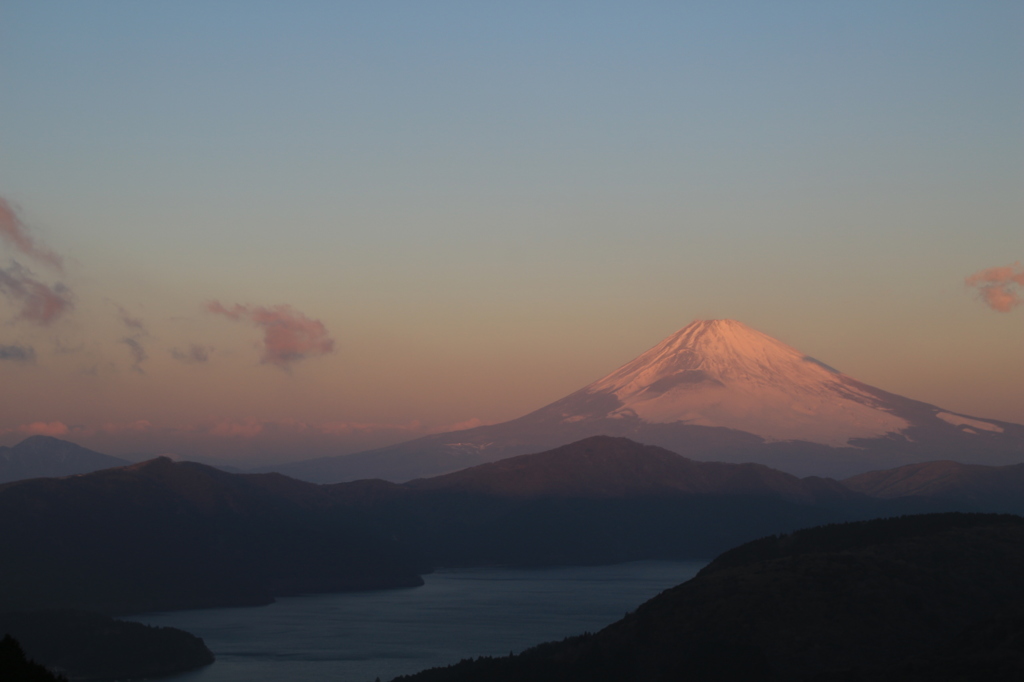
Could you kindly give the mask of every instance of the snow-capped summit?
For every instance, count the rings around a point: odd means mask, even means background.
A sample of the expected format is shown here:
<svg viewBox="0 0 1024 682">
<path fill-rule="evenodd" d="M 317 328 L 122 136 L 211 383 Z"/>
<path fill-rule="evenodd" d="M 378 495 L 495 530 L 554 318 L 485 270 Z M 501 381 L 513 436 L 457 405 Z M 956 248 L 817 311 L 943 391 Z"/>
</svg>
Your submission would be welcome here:
<svg viewBox="0 0 1024 682">
<path fill-rule="evenodd" d="M 285 465 L 276 470 L 320 483 L 377 477 L 397 481 L 436 475 L 521 454 L 540 452 L 595 435 L 622 436 L 700 460 L 761 463 L 793 474 L 843 477 L 914 462 L 947 459 L 968 463 L 1001 465 L 1024 461 L 1024 426 L 955 413 L 864 384 L 767 335 L 734 320 L 701 320 L 691 323 L 619 369 L 564 398 L 512 421 L 422 438 L 376 450 Z"/>
<path fill-rule="evenodd" d="M 563 420 L 572 421 L 602 417 L 634 416 L 647 423 L 680 423 L 724 427 L 750 432 L 768 440 L 803 440 L 830 445 L 846 445 L 850 438 L 876 437 L 901 430 L 909 425 L 866 386 L 783 343 L 734 320 L 698 320 L 686 326 L 634 360 L 558 404 Z M 613 396 L 618 405 L 602 414 L 594 413 L 594 396 Z"/>
</svg>

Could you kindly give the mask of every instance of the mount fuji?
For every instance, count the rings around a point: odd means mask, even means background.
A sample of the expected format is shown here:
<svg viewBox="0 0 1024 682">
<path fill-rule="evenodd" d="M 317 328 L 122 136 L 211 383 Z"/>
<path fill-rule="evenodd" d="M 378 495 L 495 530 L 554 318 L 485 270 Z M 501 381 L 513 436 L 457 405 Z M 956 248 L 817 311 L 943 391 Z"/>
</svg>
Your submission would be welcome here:
<svg viewBox="0 0 1024 682">
<path fill-rule="evenodd" d="M 959 414 L 866 385 L 769 336 L 733 320 L 696 320 L 612 373 L 558 401 L 512 421 L 429 436 L 385 448 L 282 465 L 274 470 L 305 480 L 329 483 L 373 477 L 396 481 L 437 475 L 521 454 L 537 452 L 596 435 L 620 436 L 669 449 L 692 459 L 733 462 L 758 462 L 793 474 L 841 477 L 917 462 L 944 459 L 979 464 L 1008 464 L 1024 461 L 1024 425 Z"/>
</svg>

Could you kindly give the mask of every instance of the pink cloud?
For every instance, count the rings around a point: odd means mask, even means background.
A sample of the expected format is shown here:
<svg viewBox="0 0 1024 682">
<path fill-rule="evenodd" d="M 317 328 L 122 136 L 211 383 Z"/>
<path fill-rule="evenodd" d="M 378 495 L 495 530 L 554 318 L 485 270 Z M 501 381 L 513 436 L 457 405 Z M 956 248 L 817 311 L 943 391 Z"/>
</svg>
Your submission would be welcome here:
<svg viewBox="0 0 1024 682">
<path fill-rule="evenodd" d="M 207 311 L 234 320 L 246 320 L 264 331 L 262 362 L 284 367 L 294 362 L 313 356 L 329 354 L 334 351 L 334 343 L 321 321 L 308 318 L 288 305 L 280 305 L 271 307 L 234 305 L 230 307 L 226 307 L 216 300 L 206 305 Z"/>
<path fill-rule="evenodd" d="M 19 426 L 18 431 L 27 435 L 43 435 L 57 437 L 67 435 L 69 431 L 69 427 L 60 421 L 48 422 L 35 422 Z"/>
<path fill-rule="evenodd" d="M 1008 312 L 1022 303 L 1022 298 L 1016 287 L 1024 287 L 1024 270 L 1018 262 L 1008 266 L 994 267 L 977 272 L 966 278 L 965 282 L 967 286 L 977 288 L 980 296 L 986 304 L 993 309 L 1000 312 Z"/>
<path fill-rule="evenodd" d="M 5 269 L 0 269 L 0 291 L 21 307 L 18 317 L 45 326 L 72 308 L 71 293 L 67 287 L 59 283 L 51 287 L 35 279 L 32 273 L 16 263 Z"/>
<path fill-rule="evenodd" d="M 33 238 L 25 229 L 23 224 L 12 207 L 0 196 L 0 235 L 14 246 L 21 253 L 40 262 L 50 265 L 58 269 L 62 269 L 62 261 L 53 251 L 37 245 Z"/>
</svg>

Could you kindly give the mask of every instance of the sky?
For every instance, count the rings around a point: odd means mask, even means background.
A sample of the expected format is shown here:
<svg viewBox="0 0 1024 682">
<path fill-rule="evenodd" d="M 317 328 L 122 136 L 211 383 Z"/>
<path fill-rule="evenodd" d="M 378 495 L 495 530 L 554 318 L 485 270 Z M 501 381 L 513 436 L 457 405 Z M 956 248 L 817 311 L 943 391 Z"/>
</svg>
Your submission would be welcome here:
<svg viewBox="0 0 1024 682">
<path fill-rule="evenodd" d="M 694 319 L 735 318 L 874 386 L 961 413 L 1024 423 L 1024 100 L 1024 4 L 1015 1 L 537 2 L 50 2 L 0 1 L 0 445 L 42 432 L 131 459 L 160 454 L 245 466 L 357 451 L 435 432 L 518 418 L 611 372 Z"/>
</svg>

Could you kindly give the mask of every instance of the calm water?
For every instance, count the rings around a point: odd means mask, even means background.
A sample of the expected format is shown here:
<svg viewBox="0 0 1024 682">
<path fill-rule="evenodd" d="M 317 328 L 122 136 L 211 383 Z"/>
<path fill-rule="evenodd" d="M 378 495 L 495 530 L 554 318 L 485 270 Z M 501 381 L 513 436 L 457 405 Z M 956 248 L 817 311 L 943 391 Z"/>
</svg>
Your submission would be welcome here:
<svg viewBox="0 0 1024 682">
<path fill-rule="evenodd" d="M 134 618 L 147 624 L 179 627 L 202 637 L 218 659 L 212 666 L 172 679 L 183 682 L 260 682 L 296 680 L 307 682 L 372 682 L 378 675 L 383 680 L 480 655 L 504 655 L 543 642 L 602 628 L 661 591 L 691 578 L 705 564 L 698 562 L 637 562 L 612 566 L 539 569 L 480 569 L 439 572 L 425 577 L 424 587 L 371 593 L 317 595 L 287 598 L 269 606 L 148 614 Z"/>
</svg>

